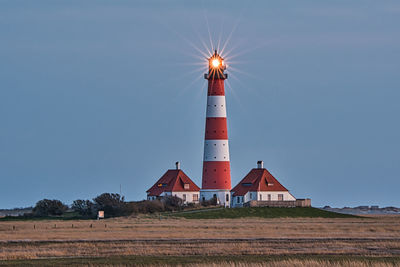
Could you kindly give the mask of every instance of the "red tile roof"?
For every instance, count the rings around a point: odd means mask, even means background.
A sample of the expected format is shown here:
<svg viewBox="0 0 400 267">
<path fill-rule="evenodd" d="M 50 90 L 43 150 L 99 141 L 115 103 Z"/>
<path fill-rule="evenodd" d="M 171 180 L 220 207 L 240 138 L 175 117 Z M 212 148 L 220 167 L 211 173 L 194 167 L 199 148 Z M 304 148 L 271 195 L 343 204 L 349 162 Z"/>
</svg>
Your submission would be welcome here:
<svg viewBox="0 0 400 267">
<path fill-rule="evenodd" d="M 267 170 L 265 169 L 253 169 L 230 191 L 235 193 L 233 196 L 244 196 L 247 192 L 252 191 L 288 191 L 284 186 L 280 184 L 276 178 Z"/>
<path fill-rule="evenodd" d="M 201 189 L 181 170 L 171 169 L 166 172 L 147 192 L 149 196 L 160 196 L 164 192 L 173 192 L 198 191 Z M 187 188 L 185 188 L 185 184 L 189 184 Z"/>
</svg>

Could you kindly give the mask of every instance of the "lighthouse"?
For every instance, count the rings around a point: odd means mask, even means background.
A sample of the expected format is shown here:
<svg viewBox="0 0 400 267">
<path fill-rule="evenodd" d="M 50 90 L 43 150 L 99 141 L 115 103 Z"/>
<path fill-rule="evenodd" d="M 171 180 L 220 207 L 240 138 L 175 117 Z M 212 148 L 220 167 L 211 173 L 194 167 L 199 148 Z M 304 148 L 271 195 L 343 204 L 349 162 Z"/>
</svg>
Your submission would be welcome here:
<svg viewBox="0 0 400 267">
<path fill-rule="evenodd" d="M 218 205 L 229 206 L 230 202 L 231 178 L 227 125 L 226 106 L 224 84 L 224 80 L 227 79 L 227 74 L 225 73 L 226 65 L 223 58 L 216 51 L 208 60 L 208 72 L 204 76 L 208 81 L 207 107 L 206 112 L 206 121 L 205 132 L 204 151 L 202 181 L 202 187 L 200 191 L 200 200 L 204 201 L 216 198 Z"/>
</svg>

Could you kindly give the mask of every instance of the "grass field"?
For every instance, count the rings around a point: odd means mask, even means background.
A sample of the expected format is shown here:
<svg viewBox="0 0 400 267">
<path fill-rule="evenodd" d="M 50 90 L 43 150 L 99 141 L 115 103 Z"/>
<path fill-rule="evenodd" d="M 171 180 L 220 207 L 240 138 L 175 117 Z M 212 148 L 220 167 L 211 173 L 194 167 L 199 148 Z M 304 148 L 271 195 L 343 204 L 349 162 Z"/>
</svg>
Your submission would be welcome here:
<svg viewBox="0 0 400 267">
<path fill-rule="evenodd" d="M 174 265 L 178 262 L 190 266 L 229 266 L 263 266 L 267 264 L 271 266 L 341 266 L 345 264 L 349 266 L 400 266 L 400 216 L 391 216 L 327 218 L 321 216 L 331 216 L 314 209 L 303 209 L 301 214 L 296 214 L 296 209 L 287 209 L 293 212 L 289 218 L 282 210 L 274 215 L 282 218 L 268 218 L 275 211 L 267 209 L 236 209 L 234 214 L 227 209 L 221 209 L 218 214 L 229 214 L 230 218 L 219 219 L 215 214 L 216 210 L 173 213 L 174 216 L 152 216 L 99 220 L 76 220 L 4 221 L 0 222 L 0 265 L 51 266 L 64 264 L 70 266 L 131 266 L 135 264 L 162 266 Z M 204 218 L 194 220 L 195 216 Z"/>
</svg>

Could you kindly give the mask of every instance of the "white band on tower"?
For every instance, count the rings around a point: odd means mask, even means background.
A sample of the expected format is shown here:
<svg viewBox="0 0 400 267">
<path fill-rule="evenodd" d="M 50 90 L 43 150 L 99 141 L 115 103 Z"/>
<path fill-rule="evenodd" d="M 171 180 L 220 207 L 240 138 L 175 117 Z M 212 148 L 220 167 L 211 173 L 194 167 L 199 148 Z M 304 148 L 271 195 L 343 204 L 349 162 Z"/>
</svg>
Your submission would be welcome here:
<svg viewBox="0 0 400 267">
<path fill-rule="evenodd" d="M 228 140 L 205 140 L 204 149 L 204 161 L 229 161 L 229 153 Z"/>
<path fill-rule="evenodd" d="M 206 117 L 226 117 L 226 109 L 225 96 L 208 96 L 207 101 L 207 108 Z"/>
</svg>

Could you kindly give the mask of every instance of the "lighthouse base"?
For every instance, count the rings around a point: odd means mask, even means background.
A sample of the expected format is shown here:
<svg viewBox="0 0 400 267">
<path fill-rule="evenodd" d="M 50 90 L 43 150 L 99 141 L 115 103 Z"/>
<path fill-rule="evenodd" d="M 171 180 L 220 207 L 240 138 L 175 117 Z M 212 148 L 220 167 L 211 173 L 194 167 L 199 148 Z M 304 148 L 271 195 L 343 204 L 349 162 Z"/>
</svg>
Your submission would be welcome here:
<svg viewBox="0 0 400 267">
<path fill-rule="evenodd" d="M 217 200 L 217 205 L 220 205 L 226 207 L 230 207 L 230 190 L 224 189 L 201 189 L 200 192 L 200 200 L 201 202 L 210 200 L 214 198 L 218 199 Z"/>
</svg>

